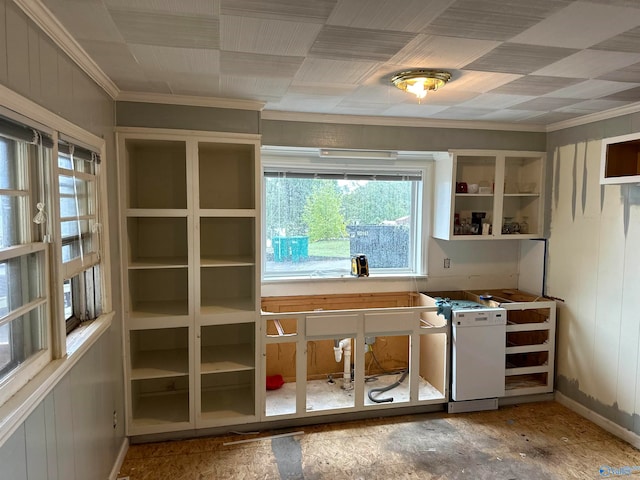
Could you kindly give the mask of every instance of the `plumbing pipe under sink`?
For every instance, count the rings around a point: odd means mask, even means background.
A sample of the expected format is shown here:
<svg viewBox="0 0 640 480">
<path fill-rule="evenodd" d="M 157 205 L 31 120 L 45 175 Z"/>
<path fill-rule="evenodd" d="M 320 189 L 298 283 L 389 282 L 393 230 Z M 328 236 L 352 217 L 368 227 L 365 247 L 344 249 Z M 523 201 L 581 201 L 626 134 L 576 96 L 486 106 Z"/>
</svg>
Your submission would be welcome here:
<svg viewBox="0 0 640 480">
<path fill-rule="evenodd" d="M 344 363 L 343 384 L 342 388 L 345 390 L 351 390 L 353 386 L 351 379 L 351 338 L 344 338 L 343 340 L 334 340 L 334 353 L 336 362 L 340 362 L 344 355 Z"/>
</svg>

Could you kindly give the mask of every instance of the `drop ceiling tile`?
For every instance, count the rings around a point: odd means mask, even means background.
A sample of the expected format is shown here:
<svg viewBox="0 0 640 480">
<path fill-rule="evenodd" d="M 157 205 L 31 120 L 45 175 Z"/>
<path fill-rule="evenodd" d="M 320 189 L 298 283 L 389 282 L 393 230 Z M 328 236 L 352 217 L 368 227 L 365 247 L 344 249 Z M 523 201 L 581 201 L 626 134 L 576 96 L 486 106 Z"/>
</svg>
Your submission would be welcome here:
<svg viewBox="0 0 640 480">
<path fill-rule="evenodd" d="M 263 0 L 221 0 L 221 14 L 262 18 L 320 23 L 323 24 L 328 19 L 338 0 L 271 0 L 267 1 Z"/>
<path fill-rule="evenodd" d="M 529 118 L 528 121 L 535 124 L 539 124 L 546 125 L 567 120 L 581 116 L 581 114 L 573 112 L 559 112 L 555 111 L 553 112 L 548 112 L 541 115 Z"/>
<path fill-rule="evenodd" d="M 379 64 L 375 62 L 366 62 L 312 58 L 306 58 L 295 76 L 295 83 L 326 83 L 340 85 L 350 84 L 357 85 L 374 74 Z"/>
<path fill-rule="evenodd" d="M 462 70 L 456 73 L 447 86 L 447 89 L 455 89 L 464 90 L 481 93 L 487 92 L 518 79 L 523 77 L 518 74 L 508 74 L 496 72 L 487 72 Z"/>
<path fill-rule="evenodd" d="M 591 49 L 602 50 L 606 50 L 626 52 L 640 53 L 640 27 L 636 27 L 621 34 L 592 46 Z"/>
<path fill-rule="evenodd" d="M 221 92 L 219 82 L 219 77 L 216 75 L 210 75 L 191 73 L 173 73 L 165 76 L 173 94 L 180 95 L 211 96 L 221 96 Z"/>
<path fill-rule="evenodd" d="M 134 57 L 126 44 L 100 41 L 89 41 L 85 40 L 82 45 L 86 52 L 99 64 L 101 68 L 119 87 L 122 82 L 146 82 L 147 78 L 143 70 Z"/>
<path fill-rule="evenodd" d="M 374 116 L 385 115 L 384 110 L 381 110 L 380 105 L 376 104 L 365 104 L 361 103 L 353 104 L 349 104 L 348 102 L 344 104 L 344 106 L 342 102 L 332 109 L 330 113 L 334 114 L 349 115 L 357 115 Z"/>
<path fill-rule="evenodd" d="M 220 0 L 117 0 L 101 0 L 109 9 L 124 10 L 133 10 L 141 12 L 151 12 L 177 14 L 187 14 L 211 16 L 219 15 L 220 9 Z"/>
<path fill-rule="evenodd" d="M 630 89 L 626 90 L 610 95 L 603 97 L 603 99 L 610 100 L 616 100 L 628 102 L 636 102 L 640 101 L 640 87 Z"/>
<path fill-rule="evenodd" d="M 483 116 L 481 120 L 500 121 L 506 122 L 511 121 L 525 121 L 532 117 L 539 116 L 541 112 L 537 111 L 518 110 L 512 109 L 503 109 L 501 110 L 497 110 Z"/>
<path fill-rule="evenodd" d="M 342 97 L 334 97 L 307 95 L 291 94 L 287 94 L 278 103 L 273 105 L 274 109 L 279 110 L 301 112 L 305 112 L 328 113 L 342 101 Z"/>
<path fill-rule="evenodd" d="M 285 21 L 223 15 L 220 20 L 220 31 L 221 49 L 231 51 L 291 56 L 303 56 L 307 54 L 322 27 L 320 24 Z"/>
<path fill-rule="evenodd" d="M 635 87 L 640 86 L 640 76 L 637 76 L 639 83 L 627 83 L 611 81 L 592 79 L 564 88 L 551 92 L 548 96 L 563 98 L 586 99 L 591 99 L 600 97 Z"/>
<path fill-rule="evenodd" d="M 101 2 L 86 1 L 84 2 L 74 2 L 73 8 L 68 8 L 68 2 L 65 0 L 47 0 L 43 2 L 48 9 L 55 13 L 57 19 L 64 25 L 66 29 L 73 33 L 74 38 L 80 42 L 85 39 L 102 41 L 123 42 L 122 36 L 113 21 L 109 12 Z"/>
<path fill-rule="evenodd" d="M 609 5 L 613 5 L 623 7 L 628 7 L 633 8 L 640 9 L 640 3 L 636 0 L 589 0 L 591 3 L 595 3 Z"/>
<path fill-rule="evenodd" d="M 457 120 L 475 120 L 479 119 L 493 111 L 489 109 L 469 108 L 459 107 L 455 106 L 434 114 L 431 116 L 435 118 Z"/>
<path fill-rule="evenodd" d="M 543 20 L 549 15 L 569 4 L 571 1 L 553 0 L 458 0 L 423 29 L 423 33 L 435 35 L 491 40 L 506 41 L 528 28 Z"/>
<path fill-rule="evenodd" d="M 360 28 L 414 32 L 419 32 L 428 24 L 445 10 L 449 6 L 456 0 L 405 0 L 400 2 L 396 0 L 340 0 L 329 17 L 327 24 Z"/>
<path fill-rule="evenodd" d="M 470 100 L 460 104 L 462 106 L 468 108 L 480 108 L 501 109 L 505 109 L 514 105 L 519 104 L 533 99 L 536 97 L 528 96 L 511 95 L 488 93 L 478 95 L 478 96 Z"/>
<path fill-rule="evenodd" d="M 610 71 L 619 69 L 640 62 L 640 53 L 627 53 L 596 50 L 583 50 L 540 69 L 533 73 L 536 75 L 581 78 L 585 79 L 598 77 Z"/>
<path fill-rule="evenodd" d="M 297 84 L 295 80 L 288 89 L 288 92 L 293 93 L 307 95 L 316 95 L 339 96 L 347 96 L 354 92 L 358 87 L 354 85 L 328 85 L 320 83 L 316 84 L 313 83 Z"/>
<path fill-rule="evenodd" d="M 427 104 L 407 103 L 403 103 L 401 104 L 393 105 L 383 112 L 383 116 L 405 117 L 428 118 L 449 108 L 448 106 Z"/>
<path fill-rule="evenodd" d="M 484 55 L 499 45 L 500 42 L 428 35 L 418 35 L 397 54 L 392 57 L 390 63 L 406 67 L 425 68 L 449 68 L 456 69 L 468 64 L 478 58 Z"/>
<path fill-rule="evenodd" d="M 404 102 L 408 100 L 412 100 L 417 97 L 408 94 L 389 84 L 390 85 L 372 85 L 362 86 L 358 88 L 347 97 L 346 101 L 352 102 L 367 103 L 389 104 L 390 105 Z"/>
<path fill-rule="evenodd" d="M 559 109 L 557 111 L 565 112 L 585 114 L 595 113 L 621 107 L 628 104 L 629 102 L 612 100 L 597 99 L 595 100 L 589 100 L 581 102 Z"/>
<path fill-rule="evenodd" d="M 125 10 L 110 10 L 111 16 L 126 42 L 130 43 L 165 46 L 193 48 L 219 48 L 219 20 L 215 17 L 188 15 L 177 15 L 161 13 L 136 12 Z"/>
<path fill-rule="evenodd" d="M 595 44 L 622 33 L 637 26 L 640 22 L 640 10 L 578 1 L 571 4 L 514 37 L 509 41 L 517 43 L 574 48 L 587 48 Z"/>
<path fill-rule="evenodd" d="M 625 82 L 632 83 L 640 81 L 640 63 L 636 63 L 624 68 L 608 72 L 598 77 L 600 79 L 605 80 L 609 80 L 619 82 Z"/>
<path fill-rule="evenodd" d="M 225 75 L 256 77 L 282 78 L 293 79 L 303 62 L 303 57 L 297 57 L 266 55 L 247 53 L 220 51 L 221 73 Z"/>
<path fill-rule="evenodd" d="M 276 100 L 285 95 L 290 85 L 290 80 L 281 78 L 268 78 L 242 77 L 227 75 L 222 75 L 219 81 L 221 90 L 227 97 L 244 98 L 249 98 L 264 101 L 271 101 Z"/>
<path fill-rule="evenodd" d="M 528 74 L 547 66 L 576 53 L 576 49 L 563 48 L 559 47 L 547 47 L 510 43 L 504 43 L 485 55 L 465 66 L 464 69 L 469 70 L 489 71 L 498 72 L 520 74 Z"/>
<path fill-rule="evenodd" d="M 551 77 L 528 75 L 490 91 L 493 93 L 514 95 L 520 95 L 539 96 L 544 95 L 580 82 L 581 80 L 558 77 Z"/>
<path fill-rule="evenodd" d="M 139 64 L 150 77 L 173 73 L 202 74 L 217 75 L 220 71 L 220 54 L 219 50 L 187 48 L 182 48 L 159 46 L 130 44 L 130 50 L 137 60 Z"/>
<path fill-rule="evenodd" d="M 389 60 L 410 42 L 417 35 L 410 33 L 363 29 L 357 29 L 334 26 L 324 26 L 318 36 L 310 51 L 310 56 L 320 58 L 372 61 L 384 62 Z"/>
<path fill-rule="evenodd" d="M 515 105 L 511 108 L 519 110 L 547 111 L 554 110 L 578 103 L 580 102 L 575 99 L 558 98 L 550 97 L 539 97 Z"/>
</svg>

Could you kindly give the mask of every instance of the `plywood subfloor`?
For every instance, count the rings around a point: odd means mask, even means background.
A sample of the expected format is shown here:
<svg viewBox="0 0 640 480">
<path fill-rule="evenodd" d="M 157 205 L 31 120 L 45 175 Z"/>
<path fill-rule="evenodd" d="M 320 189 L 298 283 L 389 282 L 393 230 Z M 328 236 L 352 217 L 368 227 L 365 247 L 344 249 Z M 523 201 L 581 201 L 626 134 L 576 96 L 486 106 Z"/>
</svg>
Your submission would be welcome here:
<svg viewBox="0 0 640 480">
<path fill-rule="evenodd" d="M 488 479 L 555 480 L 604 478 L 609 471 L 609 477 L 619 477 L 618 473 L 640 469 L 640 452 L 554 401 L 505 407 L 496 411 L 459 414 L 435 413 L 347 422 L 277 431 L 262 432 L 255 435 L 234 435 L 131 446 L 121 469 L 121 476 L 129 476 L 131 480 L 311 479 L 471 479 L 475 480 Z M 224 443 L 301 430 L 303 434 L 258 440 L 254 442 L 229 445 Z"/>
</svg>

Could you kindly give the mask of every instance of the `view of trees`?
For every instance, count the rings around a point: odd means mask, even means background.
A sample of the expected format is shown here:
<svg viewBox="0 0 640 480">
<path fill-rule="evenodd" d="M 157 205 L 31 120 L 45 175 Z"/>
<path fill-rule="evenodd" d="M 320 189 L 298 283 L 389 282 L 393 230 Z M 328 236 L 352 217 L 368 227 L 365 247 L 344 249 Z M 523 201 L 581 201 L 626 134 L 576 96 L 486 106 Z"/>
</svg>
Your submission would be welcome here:
<svg viewBox="0 0 640 480">
<path fill-rule="evenodd" d="M 266 195 L 266 222 L 268 236 L 282 236 L 308 235 L 311 242 L 331 239 L 347 237 L 346 225 L 379 225 L 409 216 L 411 211 L 411 182 L 391 181 L 323 180 L 308 178 L 296 178 L 266 177 L 265 181 Z"/>
</svg>

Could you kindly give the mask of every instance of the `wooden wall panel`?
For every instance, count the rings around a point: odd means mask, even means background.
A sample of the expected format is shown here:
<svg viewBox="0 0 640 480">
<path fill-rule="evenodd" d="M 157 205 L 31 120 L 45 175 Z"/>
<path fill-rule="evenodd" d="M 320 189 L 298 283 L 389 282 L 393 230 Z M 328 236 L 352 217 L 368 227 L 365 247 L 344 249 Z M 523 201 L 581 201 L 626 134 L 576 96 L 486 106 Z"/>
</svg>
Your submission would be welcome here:
<svg viewBox="0 0 640 480">
<path fill-rule="evenodd" d="M 47 450 L 47 443 L 45 413 L 44 405 L 40 404 L 31 414 L 25 422 L 24 426 L 25 430 L 25 445 L 29 445 L 26 450 L 27 464 L 27 478 L 32 479 L 48 479 Z"/>
<path fill-rule="evenodd" d="M 6 50 L 7 58 L 8 86 L 15 91 L 24 95 L 28 95 L 30 83 L 29 74 L 28 22 L 25 14 L 12 2 L 6 4 L 6 35 L 7 39 Z"/>
<path fill-rule="evenodd" d="M 640 357 L 638 351 L 640 340 L 640 272 L 637 267 L 640 262 L 640 252 L 637 247 L 640 242 L 640 187 L 633 185 L 599 185 L 599 178 L 601 137 L 631 133 L 640 129 L 640 115 L 633 114 L 549 134 L 549 152 L 555 154 L 552 181 L 554 188 L 549 200 L 552 212 L 547 265 L 547 294 L 564 299 L 558 311 L 557 371 L 559 378 L 558 387 L 561 392 L 619 425 L 640 434 L 640 423 L 637 419 L 640 411 Z"/>
<path fill-rule="evenodd" d="M 3 479 L 12 480 L 28 480 L 27 473 L 26 457 L 25 438 L 25 429 L 23 424 L 5 443 L 0 450 L 0 469 Z"/>
</svg>

